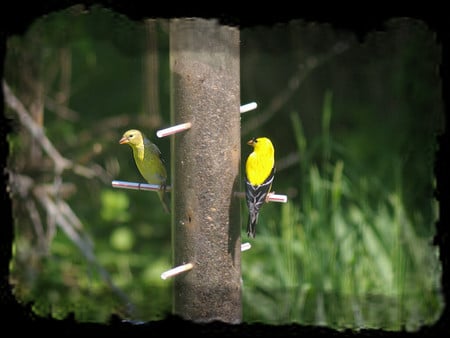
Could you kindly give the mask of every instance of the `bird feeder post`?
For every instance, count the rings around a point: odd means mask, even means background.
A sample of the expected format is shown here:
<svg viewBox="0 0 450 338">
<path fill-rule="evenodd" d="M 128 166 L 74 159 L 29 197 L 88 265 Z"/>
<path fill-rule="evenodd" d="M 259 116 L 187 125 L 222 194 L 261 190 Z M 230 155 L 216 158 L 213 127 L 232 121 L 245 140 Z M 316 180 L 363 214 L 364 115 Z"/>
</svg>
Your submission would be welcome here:
<svg viewBox="0 0 450 338">
<path fill-rule="evenodd" d="M 173 265 L 179 266 L 191 263 L 188 270 L 173 277 L 173 312 L 183 318 L 199 322 L 207 322 L 217 320 L 228 323 L 240 323 L 242 318 L 241 275 L 241 233 L 240 202 L 233 192 L 240 191 L 240 67 L 239 28 L 221 25 L 216 20 L 196 19 L 171 19 L 170 24 L 171 110 L 171 124 L 191 123 L 189 129 L 171 136 L 172 229 Z"/>
</svg>

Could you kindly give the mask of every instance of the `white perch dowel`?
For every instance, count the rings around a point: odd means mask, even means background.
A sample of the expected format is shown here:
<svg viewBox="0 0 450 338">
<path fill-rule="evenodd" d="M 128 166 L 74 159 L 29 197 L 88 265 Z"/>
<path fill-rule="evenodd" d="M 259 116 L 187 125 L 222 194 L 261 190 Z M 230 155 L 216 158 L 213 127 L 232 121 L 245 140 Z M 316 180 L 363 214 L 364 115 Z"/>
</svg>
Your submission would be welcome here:
<svg viewBox="0 0 450 338">
<path fill-rule="evenodd" d="M 269 193 L 268 196 L 267 201 L 274 202 L 286 203 L 287 201 L 288 200 L 286 195 L 282 195 L 271 193 Z"/>
<path fill-rule="evenodd" d="M 280 195 L 273 193 L 269 193 L 269 194 L 266 201 L 269 202 L 273 202 L 286 203 L 288 200 L 287 195 Z M 245 192 L 235 192 L 235 196 L 239 198 L 245 198 Z"/>
<path fill-rule="evenodd" d="M 241 245 L 241 252 L 244 251 L 249 250 L 251 248 L 251 244 L 247 242 L 242 244 Z"/>
<path fill-rule="evenodd" d="M 186 122 L 188 123 L 184 123 L 177 125 L 164 129 L 158 130 L 156 134 L 159 138 L 165 137 L 191 128 L 192 125 L 191 122 Z"/>
<path fill-rule="evenodd" d="M 240 113 L 244 113 L 257 108 L 257 104 L 256 102 L 253 102 L 240 106 Z"/>
<path fill-rule="evenodd" d="M 159 191 L 162 187 L 159 185 L 143 183 L 134 182 L 122 181 L 121 181 L 116 180 L 112 181 L 112 186 L 115 188 L 119 188 L 136 190 L 140 190 Z M 170 192 L 171 188 L 170 186 L 166 186 L 165 190 Z"/>
<path fill-rule="evenodd" d="M 166 271 L 161 274 L 161 278 L 165 280 L 166 279 L 170 277 L 172 277 L 183 272 L 190 270 L 193 268 L 193 264 L 192 263 L 188 263 L 171 269 Z"/>
</svg>

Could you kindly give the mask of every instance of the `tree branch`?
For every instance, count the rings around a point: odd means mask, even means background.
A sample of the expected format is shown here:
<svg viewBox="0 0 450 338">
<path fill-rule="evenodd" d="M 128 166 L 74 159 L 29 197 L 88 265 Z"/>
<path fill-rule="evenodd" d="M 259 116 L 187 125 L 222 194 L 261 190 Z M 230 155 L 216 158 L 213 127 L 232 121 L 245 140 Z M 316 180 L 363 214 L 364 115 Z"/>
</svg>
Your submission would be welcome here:
<svg viewBox="0 0 450 338">
<path fill-rule="evenodd" d="M 312 71 L 325 63 L 335 56 L 343 52 L 349 48 L 350 44 L 345 42 L 338 42 L 332 47 L 330 51 L 321 57 L 311 58 L 304 67 L 299 67 L 289 80 L 288 83 L 287 88 L 283 88 L 271 101 L 268 107 L 259 114 L 257 114 L 246 121 L 242 123 L 242 135 L 246 135 L 252 132 L 259 127 L 270 120 L 286 103 L 292 96 Z"/>
<path fill-rule="evenodd" d="M 22 125 L 24 125 L 33 137 L 52 160 L 55 165 L 55 172 L 60 173 L 67 169 L 72 169 L 77 174 L 89 178 L 95 177 L 96 171 L 89 168 L 74 163 L 61 155 L 44 133 L 42 128 L 37 124 L 35 123 L 26 109 L 19 99 L 13 94 L 6 82 L 3 82 L 3 88 L 7 105 L 14 111 L 16 112 Z"/>
</svg>

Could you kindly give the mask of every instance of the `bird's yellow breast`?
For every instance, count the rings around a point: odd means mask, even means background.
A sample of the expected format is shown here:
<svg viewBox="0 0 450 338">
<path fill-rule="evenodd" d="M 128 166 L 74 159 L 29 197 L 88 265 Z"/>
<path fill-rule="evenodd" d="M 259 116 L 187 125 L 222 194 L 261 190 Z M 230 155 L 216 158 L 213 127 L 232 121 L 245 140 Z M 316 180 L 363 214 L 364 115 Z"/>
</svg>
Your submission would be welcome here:
<svg viewBox="0 0 450 338">
<path fill-rule="evenodd" d="M 246 175 L 249 182 L 253 185 L 259 185 L 263 183 L 270 175 L 274 167 L 275 162 L 274 157 L 274 149 L 272 143 L 266 138 L 260 138 L 256 140 L 256 142 L 252 143 L 254 150 L 248 157 L 246 163 Z"/>
<path fill-rule="evenodd" d="M 274 161 L 269 161 L 259 158 L 257 154 L 253 153 L 248 157 L 246 164 L 246 174 L 247 178 L 252 185 L 259 185 L 263 183 L 269 176 L 272 171 L 274 165 Z"/>
</svg>

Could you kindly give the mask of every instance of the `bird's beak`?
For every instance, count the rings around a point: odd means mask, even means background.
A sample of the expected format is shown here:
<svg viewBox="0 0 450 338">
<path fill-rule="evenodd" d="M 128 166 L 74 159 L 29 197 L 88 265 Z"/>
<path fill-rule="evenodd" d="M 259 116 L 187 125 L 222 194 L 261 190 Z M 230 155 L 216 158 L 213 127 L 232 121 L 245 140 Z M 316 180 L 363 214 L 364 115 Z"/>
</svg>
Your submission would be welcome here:
<svg viewBox="0 0 450 338">
<path fill-rule="evenodd" d="M 119 144 L 125 144 L 129 143 L 129 141 L 127 137 L 124 136 L 119 140 Z"/>
<path fill-rule="evenodd" d="M 252 139 L 248 141 L 247 144 L 251 146 L 253 146 L 255 142 L 254 139 Z"/>
</svg>

